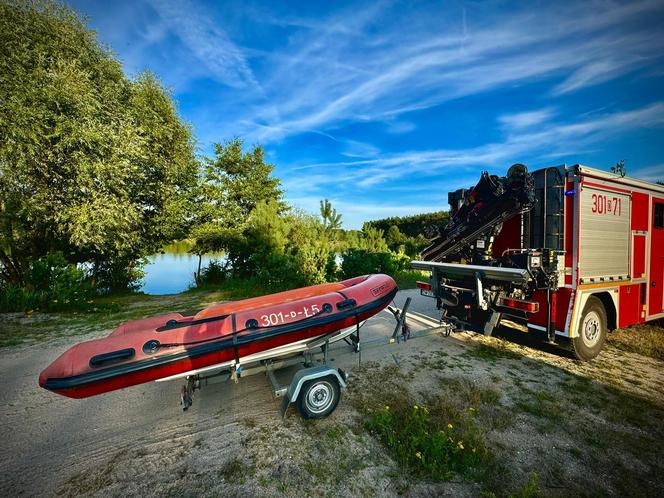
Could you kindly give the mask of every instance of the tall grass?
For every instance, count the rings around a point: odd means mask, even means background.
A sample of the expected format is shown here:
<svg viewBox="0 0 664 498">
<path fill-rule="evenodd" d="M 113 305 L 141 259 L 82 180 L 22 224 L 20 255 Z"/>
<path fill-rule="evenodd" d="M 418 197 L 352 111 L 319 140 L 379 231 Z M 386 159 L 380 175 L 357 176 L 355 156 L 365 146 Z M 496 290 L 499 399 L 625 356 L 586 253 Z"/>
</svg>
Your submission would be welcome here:
<svg viewBox="0 0 664 498">
<path fill-rule="evenodd" d="M 385 405 L 370 417 L 366 423 L 366 427 L 375 434 L 390 451 L 401 466 L 408 467 L 417 474 L 435 480 L 449 480 L 456 474 L 468 477 L 483 461 L 488 456 L 482 438 L 472 430 L 472 425 L 467 424 L 463 431 L 459 431 L 450 421 L 446 423 L 433 416 L 427 406 L 398 404 L 392 406 Z"/>
</svg>

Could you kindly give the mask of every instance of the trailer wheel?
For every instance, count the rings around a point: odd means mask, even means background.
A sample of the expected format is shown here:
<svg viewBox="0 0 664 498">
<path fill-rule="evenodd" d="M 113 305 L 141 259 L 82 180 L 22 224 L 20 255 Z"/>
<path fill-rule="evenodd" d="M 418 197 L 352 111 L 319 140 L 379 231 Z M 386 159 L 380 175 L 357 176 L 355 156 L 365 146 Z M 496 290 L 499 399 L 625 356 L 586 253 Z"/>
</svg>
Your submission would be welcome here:
<svg viewBox="0 0 664 498">
<path fill-rule="evenodd" d="M 298 410 L 304 419 L 314 419 L 326 417 L 333 412 L 338 404 L 341 393 L 340 387 L 337 379 L 333 375 L 307 381 L 303 385 L 299 395 L 297 404 Z"/>
<path fill-rule="evenodd" d="M 582 314 L 578 336 L 572 339 L 575 356 L 582 361 L 588 361 L 593 359 L 599 354 L 603 347 L 607 336 L 607 318 L 605 309 L 602 303 L 597 297 L 591 296 L 588 300 Z"/>
</svg>

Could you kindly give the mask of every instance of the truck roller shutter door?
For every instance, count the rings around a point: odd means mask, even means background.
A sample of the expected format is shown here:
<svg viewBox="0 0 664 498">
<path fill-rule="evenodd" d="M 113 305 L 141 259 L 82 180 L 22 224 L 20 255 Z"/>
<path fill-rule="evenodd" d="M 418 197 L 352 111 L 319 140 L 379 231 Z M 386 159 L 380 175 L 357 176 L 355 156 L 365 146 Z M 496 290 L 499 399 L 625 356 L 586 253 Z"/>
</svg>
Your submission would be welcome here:
<svg viewBox="0 0 664 498">
<path fill-rule="evenodd" d="M 627 194 L 591 187 L 583 186 L 580 194 L 579 233 L 579 258 L 580 276 L 582 283 L 616 281 L 629 279 L 630 265 L 630 242 L 631 234 L 630 225 L 631 197 Z"/>
</svg>

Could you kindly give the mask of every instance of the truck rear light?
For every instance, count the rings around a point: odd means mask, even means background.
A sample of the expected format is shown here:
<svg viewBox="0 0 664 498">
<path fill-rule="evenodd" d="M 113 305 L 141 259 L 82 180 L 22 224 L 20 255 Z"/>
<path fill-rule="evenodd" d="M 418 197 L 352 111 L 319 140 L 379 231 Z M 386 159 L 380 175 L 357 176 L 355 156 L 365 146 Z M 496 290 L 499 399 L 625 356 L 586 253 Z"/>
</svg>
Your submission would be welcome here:
<svg viewBox="0 0 664 498">
<path fill-rule="evenodd" d="M 512 298 L 503 298 L 500 303 L 503 306 L 527 312 L 528 313 L 535 313 L 539 311 L 539 302 L 528 301 Z"/>
<path fill-rule="evenodd" d="M 419 281 L 417 281 L 416 284 L 417 288 L 430 291 L 432 290 L 432 286 L 430 283 Z"/>
</svg>

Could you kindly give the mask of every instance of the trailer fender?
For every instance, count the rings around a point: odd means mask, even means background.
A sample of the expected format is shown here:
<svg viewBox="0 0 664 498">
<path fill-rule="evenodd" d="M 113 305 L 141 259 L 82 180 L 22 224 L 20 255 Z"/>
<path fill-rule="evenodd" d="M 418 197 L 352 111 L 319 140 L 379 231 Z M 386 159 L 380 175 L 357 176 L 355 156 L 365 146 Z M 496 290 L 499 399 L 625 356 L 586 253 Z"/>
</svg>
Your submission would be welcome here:
<svg viewBox="0 0 664 498">
<path fill-rule="evenodd" d="M 344 373 L 327 365 L 319 365 L 321 366 L 312 367 L 299 370 L 294 376 L 288 388 L 283 400 L 281 409 L 283 417 L 284 416 L 290 404 L 297 399 L 304 383 L 310 380 L 318 379 L 324 377 L 331 376 L 335 378 L 342 389 L 346 387 L 346 377 Z"/>
</svg>

